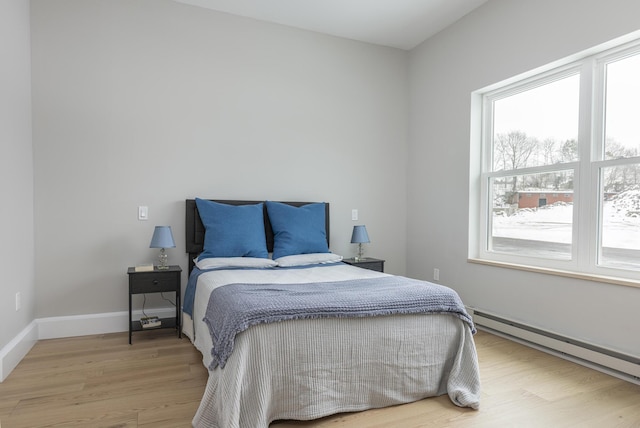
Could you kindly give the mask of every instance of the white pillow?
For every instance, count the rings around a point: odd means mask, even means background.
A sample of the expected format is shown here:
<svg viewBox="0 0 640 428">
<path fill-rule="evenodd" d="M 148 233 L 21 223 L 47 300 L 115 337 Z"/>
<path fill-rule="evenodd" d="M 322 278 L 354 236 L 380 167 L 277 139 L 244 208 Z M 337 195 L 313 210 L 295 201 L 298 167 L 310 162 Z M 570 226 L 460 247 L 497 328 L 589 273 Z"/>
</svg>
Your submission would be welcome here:
<svg viewBox="0 0 640 428">
<path fill-rule="evenodd" d="M 340 262 L 343 258 L 342 256 L 332 253 L 312 253 L 308 254 L 291 255 L 282 257 L 275 260 L 279 267 L 288 267 L 304 265 L 333 263 Z"/>
<path fill-rule="evenodd" d="M 227 258 L 219 257 L 213 258 L 206 258 L 202 260 L 194 259 L 196 267 L 203 270 L 207 269 L 223 267 L 258 268 L 265 268 L 274 267 L 278 264 L 274 260 L 266 258 L 244 257 L 229 257 Z"/>
</svg>

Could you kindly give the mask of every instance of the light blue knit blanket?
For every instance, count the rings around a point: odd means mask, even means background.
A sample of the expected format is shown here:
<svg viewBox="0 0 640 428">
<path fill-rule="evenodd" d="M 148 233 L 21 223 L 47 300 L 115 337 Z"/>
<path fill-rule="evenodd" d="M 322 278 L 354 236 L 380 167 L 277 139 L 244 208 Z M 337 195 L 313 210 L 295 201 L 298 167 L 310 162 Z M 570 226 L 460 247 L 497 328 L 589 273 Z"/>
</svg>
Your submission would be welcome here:
<svg viewBox="0 0 640 428">
<path fill-rule="evenodd" d="M 222 369 L 232 352 L 236 335 L 253 325 L 299 319 L 382 316 L 387 315 L 428 313 L 453 315 L 466 322 L 475 334 L 475 328 L 471 318 L 467 313 L 457 293 L 448 287 L 399 276 L 384 276 L 386 277 L 317 283 L 277 284 L 230 284 L 219 287 L 212 291 L 204 319 L 210 330 L 213 342 L 211 370 L 219 365 Z"/>
</svg>

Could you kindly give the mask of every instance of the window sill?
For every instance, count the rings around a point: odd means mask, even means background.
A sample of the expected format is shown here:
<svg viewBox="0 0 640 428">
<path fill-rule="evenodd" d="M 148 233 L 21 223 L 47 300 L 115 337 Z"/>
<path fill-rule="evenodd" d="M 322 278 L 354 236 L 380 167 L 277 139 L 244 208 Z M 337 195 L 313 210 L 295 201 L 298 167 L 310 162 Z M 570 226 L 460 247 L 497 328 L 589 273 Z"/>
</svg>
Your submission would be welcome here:
<svg viewBox="0 0 640 428">
<path fill-rule="evenodd" d="M 546 274 L 591 281 L 617 285 L 635 287 L 640 288 L 640 281 L 615 277 L 592 274 L 581 273 L 548 268 L 544 268 L 518 264 L 472 258 L 466 260 L 471 263 L 525 271 Z"/>
</svg>

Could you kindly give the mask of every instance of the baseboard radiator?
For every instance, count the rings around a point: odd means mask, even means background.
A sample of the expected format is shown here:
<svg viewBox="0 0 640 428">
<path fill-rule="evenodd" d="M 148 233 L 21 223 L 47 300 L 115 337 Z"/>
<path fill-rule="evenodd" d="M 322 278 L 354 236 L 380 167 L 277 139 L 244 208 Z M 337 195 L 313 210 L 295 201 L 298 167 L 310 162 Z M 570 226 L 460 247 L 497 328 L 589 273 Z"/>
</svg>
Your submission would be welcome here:
<svg viewBox="0 0 640 428">
<path fill-rule="evenodd" d="M 640 358 L 576 340 L 513 321 L 491 314 L 473 309 L 469 310 L 478 329 L 487 331 L 537 349 L 594 369 L 636 384 L 640 384 Z"/>
</svg>

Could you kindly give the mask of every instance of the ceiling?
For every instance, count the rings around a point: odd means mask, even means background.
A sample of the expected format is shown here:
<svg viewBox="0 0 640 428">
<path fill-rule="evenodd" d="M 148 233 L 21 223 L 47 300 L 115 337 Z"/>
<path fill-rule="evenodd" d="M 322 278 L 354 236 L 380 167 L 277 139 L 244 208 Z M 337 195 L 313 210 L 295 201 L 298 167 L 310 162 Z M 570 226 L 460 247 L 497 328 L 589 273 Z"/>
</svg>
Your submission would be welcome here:
<svg viewBox="0 0 640 428">
<path fill-rule="evenodd" d="M 183 3 L 203 7 L 218 11 L 350 39 L 407 50 L 411 49 L 489 0 L 174 0 Z"/>
</svg>

